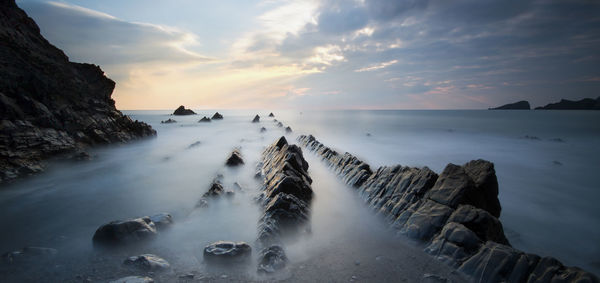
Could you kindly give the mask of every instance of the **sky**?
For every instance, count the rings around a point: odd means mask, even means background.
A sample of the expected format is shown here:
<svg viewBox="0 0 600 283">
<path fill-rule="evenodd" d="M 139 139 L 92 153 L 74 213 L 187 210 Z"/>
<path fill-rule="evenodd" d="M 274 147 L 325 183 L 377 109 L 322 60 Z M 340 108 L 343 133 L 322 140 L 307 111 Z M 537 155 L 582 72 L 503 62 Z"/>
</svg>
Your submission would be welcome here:
<svg viewBox="0 0 600 283">
<path fill-rule="evenodd" d="M 535 107 L 560 100 L 600 96 L 600 1 L 586 0 L 419 0 L 353 0 L 349 1 L 323 0 L 232 0 L 210 1 L 186 0 L 65 0 L 61 1 L 17 0 L 17 4 L 36 21 L 45 37 L 69 56 L 71 61 L 98 64 L 117 84 L 113 96 L 118 109 L 173 109 L 180 105 L 195 109 L 483 109 L 526 99 Z"/>
</svg>

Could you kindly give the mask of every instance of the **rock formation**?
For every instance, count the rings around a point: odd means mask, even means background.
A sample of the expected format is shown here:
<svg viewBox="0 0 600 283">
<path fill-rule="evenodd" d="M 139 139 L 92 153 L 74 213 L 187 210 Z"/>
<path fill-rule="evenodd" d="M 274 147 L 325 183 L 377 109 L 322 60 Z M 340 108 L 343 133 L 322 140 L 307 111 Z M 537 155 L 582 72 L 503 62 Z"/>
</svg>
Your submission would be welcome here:
<svg viewBox="0 0 600 283">
<path fill-rule="evenodd" d="M 141 254 L 143 255 L 129 257 L 122 263 L 125 265 L 130 266 L 147 271 L 155 271 L 164 270 L 170 268 L 170 264 L 164 259 L 152 254 Z"/>
<path fill-rule="evenodd" d="M 252 122 L 255 123 L 261 122 L 260 121 L 260 117 L 261 116 L 257 115 L 253 118 Z"/>
<path fill-rule="evenodd" d="M 520 101 L 518 102 L 512 103 L 503 105 L 498 107 L 492 108 L 488 108 L 488 110 L 529 110 L 531 109 L 530 105 L 528 101 Z"/>
<path fill-rule="evenodd" d="M 270 117 L 275 117 L 275 116 L 272 112 L 267 116 Z"/>
<path fill-rule="evenodd" d="M 171 118 L 168 119 L 160 122 L 164 124 L 177 123 L 177 121 L 173 119 L 169 119 Z"/>
<path fill-rule="evenodd" d="M 428 168 L 415 168 L 398 165 L 381 167 L 374 171 L 365 163 L 349 153 L 341 154 L 317 141 L 312 135 L 308 136 L 303 135 L 298 138 L 300 144 L 318 155 L 349 185 L 354 187 L 371 208 L 388 220 L 391 226 L 401 234 L 427 243 L 426 251 L 441 261 L 452 266 L 478 282 L 598 282 L 598 278 L 592 274 L 575 267 L 566 267 L 553 258 L 530 255 L 512 248 L 505 236 L 502 225 L 498 219 L 501 210 L 497 196 L 498 192 L 498 185 L 493 164 L 483 160 L 471 161 L 461 166 L 449 164 L 439 176 Z"/>
<path fill-rule="evenodd" d="M 90 145 L 123 142 L 157 134 L 150 126 L 142 122 L 134 121 L 117 110 L 111 96 L 116 83 L 104 76 L 104 72 L 96 65 L 70 62 L 65 54 L 41 36 L 39 28 L 33 20 L 11 0 L 0 1 L 0 161 L 0 182 L 43 170 L 43 160 L 54 155 L 72 152 Z"/>
<path fill-rule="evenodd" d="M 216 112 L 212 117 L 211 119 L 215 120 L 219 120 L 224 118 L 223 117 L 219 112 Z"/>
<path fill-rule="evenodd" d="M 309 209 L 313 194 L 311 186 L 312 180 L 307 174 L 308 164 L 304 158 L 301 149 L 295 145 L 288 145 L 286 138 L 282 137 L 265 149 L 262 155 L 262 164 L 261 169 L 264 180 L 260 201 L 264 207 L 264 211 L 259 223 L 258 243 L 262 248 L 260 253 L 258 271 L 270 273 L 284 267 L 287 260 L 282 244 L 282 238 L 289 236 L 296 236 L 307 227 L 309 219 Z"/>
<path fill-rule="evenodd" d="M 173 115 L 194 115 L 196 114 L 193 110 L 189 109 L 187 109 L 182 105 L 181 104 L 173 113 Z"/>
<path fill-rule="evenodd" d="M 198 121 L 199 122 L 211 122 L 211 119 L 205 116 Z"/>
<path fill-rule="evenodd" d="M 285 129 L 286 133 L 291 133 L 292 131 L 291 127 L 287 126 Z"/>
<path fill-rule="evenodd" d="M 244 242 L 240 242 L 218 241 L 219 242 L 212 243 L 205 247 L 203 253 L 204 260 L 210 263 L 220 263 L 227 264 L 239 262 L 243 262 L 249 260 L 251 255 L 252 249 L 248 244 Z"/>
<path fill-rule="evenodd" d="M 586 98 L 581 100 L 575 101 L 563 99 L 562 98 L 560 102 L 547 104 L 546 106 L 534 108 L 537 110 L 600 110 L 600 97 L 595 99 L 591 98 Z"/>
<path fill-rule="evenodd" d="M 110 222 L 99 227 L 96 231 L 93 237 L 93 241 L 95 245 L 103 245 L 107 246 L 112 245 L 116 245 L 144 240 L 155 236 L 157 233 L 156 227 L 149 217 L 143 217 L 141 218 L 132 219 L 121 221 L 119 220 Z"/>
<path fill-rule="evenodd" d="M 234 149 L 227 159 L 226 161 L 226 165 L 232 167 L 237 166 L 245 164 L 244 163 L 242 156 L 239 150 L 238 149 Z"/>
</svg>

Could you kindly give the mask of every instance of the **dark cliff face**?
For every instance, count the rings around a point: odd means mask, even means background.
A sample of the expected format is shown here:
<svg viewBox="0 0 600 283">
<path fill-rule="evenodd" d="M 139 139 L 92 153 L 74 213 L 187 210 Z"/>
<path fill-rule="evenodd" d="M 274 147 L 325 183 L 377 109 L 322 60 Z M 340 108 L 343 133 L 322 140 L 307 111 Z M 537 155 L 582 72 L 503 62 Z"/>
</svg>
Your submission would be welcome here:
<svg viewBox="0 0 600 283">
<path fill-rule="evenodd" d="M 560 102 L 547 104 L 546 106 L 534 108 L 537 110 L 600 110 L 600 97 L 596 98 L 597 99 L 587 98 L 580 100 L 574 101 L 563 99 Z"/>
<path fill-rule="evenodd" d="M 25 174 L 41 171 L 40 161 L 54 155 L 72 151 L 89 145 L 128 141 L 146 136 L 152 136 L 157 133 L 147 124 L 132 120 L 117 110 L 111 97 L 115 82 L 104 76 L 104 72 L 96 65 L 69 62 L 68 57 L 59 49 L 50 44 L 40 33 L 38 26 L 24 11 L 17 7 L 14 0 L 0 1 L 0 182 Z"/>
<path fill-rule="evenodd" d="M 503 105 L 499 107 L 493 108 L 489 108 L 489 110 L 531 110 L 530 105 L 528 101 L 521 101 L 513 103 Z"/>
</svg>

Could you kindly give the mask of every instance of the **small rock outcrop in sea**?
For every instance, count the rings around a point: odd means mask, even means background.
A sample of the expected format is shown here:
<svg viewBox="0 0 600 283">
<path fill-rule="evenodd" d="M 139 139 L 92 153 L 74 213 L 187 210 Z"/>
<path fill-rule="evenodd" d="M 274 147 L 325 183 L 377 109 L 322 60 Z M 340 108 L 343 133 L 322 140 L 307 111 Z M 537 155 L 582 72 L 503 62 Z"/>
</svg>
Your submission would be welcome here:
<svg viewBox="0 0 600 283">
<path fill-rule="evenodd" d="M 119 220 L 110 222 L 99 227 L 96 231 L 93 237 L 93 243 L 96 245 L 104 245 L 106 246 L 123 244 L 127 243 L 136 242 L 154 237 L 157 233 L 156 226 L 148 216 L 140 218 L 132 219 L 121 221 Z"/>
<path fill-rule="evenodd" d="M 283 127 L 284 126 L 282 122 L 277 122 L 277 126 L 279 127 Z"/>
<path fill-rule="evenodd" d="M 262 133 L 267 131 L 268 130 L 264 127 L 261 127 L 260 132 Z"/>
<path fill-rule="evenodd" d="M 265 149 L 262 155 L 262 163 L 261 170 L 263 177 L 264 183 L 259 201 L 262 205 L 264 210 L 259 222 L 258 242 L 261 247 L 258 270 L 260 272 L 273 272 L 284 267 L 287 260 L 282 244 L 282 237 L 295 236 L 307 229 L 309 222 L 309 209 L 313 194 L 311 186 L 312 180 L 307 173 L 308 164 L 304 158 L 301 149 L 295 145 L 289 145 L 285 137 L 281 137 L 274 143 Z"/>
<path fill-rule="evenodd" d="M 173 119 L 170 118 L 168 119 L 160 122 L 163 124 L 177 123 L 177 121 Z"/>
<path fill-rule="evenodd" d="M 272 112 L 267 116 L 270 117 L 275 117 L 275 116 Z"/>
<path fill-rule="evenodd" d="M 561 102 L 547 104 L 546 106 L 534 108 L 537 110 L 600 110 L 600 97 L 595 99 L 591 98 L 586 98 L 581 100 L 575 101 L 565 99 L 561 99 Z"/>
<path fill-rule="evenodd" d="M 211 186 L 208 191 L 203 194 L 204 199 L 205 198 L 212 197 L 216 197 L 222 195 L 225 191 L 223 187 L 220 182 L 216 181 L 212 183 Z"/>
<path fill-rule="evenodd" d="M 211 119 L 205 116 L 198 121 L 199 122 L 211 122 Z"/>
<path fill-rule="evenodd" d="M 240 152 L 238 149 L 234 149 L 227 159 L 226 160 L 226 165 L 232 167 L 242 165 L 244 164 L 244 162 Z"/>
<path fill-rule="evenodd" d="M 258 114 L 253 118 L 252 122 L 254 123 L 256 123 L 260 122 L 260 116 Z"/>
<path fill-rule="evenodd" d="M 111 283 L 152 283 L 155 281 L 151 278 L 146 276 L 128 276 L 112 281 L 108 282 Z"/>
<path fill-rule="evenodd" d="M 503 105 L 498 107 L 492 108 L 488 108 L 488 110 L 529 110 L 531 109 L 530 105 L 528 101 L 520 101 L 518 102 L 512 103 Z"/>
<path fill-rule="evenodd" d="M 291 127 L 287 126 L 285 129 L 286 133 L 291 133 L 292 131 Z"/>
<path fill-rule="evenodd" d="M 176 115 L 180 116 L 187 115 L 193 115 L 197 114 L 192 110 L 190 109 L 186 109 L 183 105 L 181 105 L 174 111 L 172 115 Z"/>
<path fill-rule="evenodd" d="M 556 260 L 548 257 L 543 258 L 522 252 L 511 247 L 506 237 L 501 223 L 498 219 L 501 209 L 498 199 L 498 185 L 493 164 L 483 160 L 473 160 L 461 166 L 449 164 L 439 176 L 428 168 L 415 168 L 398 165 L 381 167 L 374 171 L 365 163 L 349 153 L 341 154 L 317 141 L 313 136 L 302 135 L 298 139 L 301 145 L 320 156 L 347 184 L 356 188 L 359 194 L 371 208 L 387 219 L 391 226 L 399 233 L 426 243 L 425 251 L 440 260 L 455 268 L 478 282 L 598 282 L 598 278 L 592 274 L 575 267 L 566 267 Z"/>
<path fill-rule="evenodd" d="M 141 269 L 147 271 L 155 271 L 164 270 L 170 268 L 170 264 L 164 259 L 152 254 L 141 254 L 143 255 L 129 257 L 122 263 L 125 265 L 130 266 Z"/>
<path fill-rule="evenodd" d="M 243 262 L 249 260 L 251 256 L 252 250 L 250 246 L 247 243 L 243 242 L 218 241 L 210 244 L 204 248 L 203 254 L 204 260 L 210 263 L 230 263 Z"/>
<path fill-rule="evenodd" d="M 211 119 L 215 120 L 219 120 L 224 118 L 223 117 L 219 112 L 216 112 L 212 117 Z"/>
<path fill-rule="evenodd" d="M 92 145 L 131 141 L 143 137 L 156 135 L 155 131 L 147 124 L 133 120 L 116 109 L 114 101 L 111 97 L 116 82 L 108 79 L 98 65 L 70 62 L 67 56 L 60 50 L 48 42 L 40 33 L 40 29 L 32 19 L 11 0 L 0 1 L 0 170 L 0 183 L 21 176 L 44 171 L 44 160 L 57 155 L 73 152 Z"/>
</svg>

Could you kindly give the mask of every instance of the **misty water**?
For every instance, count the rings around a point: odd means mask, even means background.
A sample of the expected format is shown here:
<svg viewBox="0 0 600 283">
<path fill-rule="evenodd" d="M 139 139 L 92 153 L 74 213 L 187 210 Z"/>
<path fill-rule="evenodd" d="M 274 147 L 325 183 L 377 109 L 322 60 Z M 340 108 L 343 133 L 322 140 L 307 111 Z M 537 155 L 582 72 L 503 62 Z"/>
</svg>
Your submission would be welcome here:
<svg viewBox="0 0 600 283">
<path fill-rule="evenodd" d="M 57 160 L 50 163 L 47 172 L 1 187 L 0 192 L 0 253 L 17 250 L 28 245 L 57 248 L 60 253 L 47 261 L 21 266 L 0 266 L 0 280 L 23 280 L 74 281 L 88 277 L 94 280 L 108 280 L 134 274 L 120 265 L 127 256 L 154 252 L 172 264 L 171 278 L 190 272 L 215 279 L 241 278 L 259 280 L 255 263 L 235 270 L 216 270 L 202 263 L 202 247 L 217 240 L 245 241 L 254 246 L 260 209 L 254 201 L 261 183 L 253 177 L 263 148 L 284 134 L 292 143 L 299 134 L 311 134 L 330 147 L 355 154 L 373 167 L 397 164 L 420 167 L 427 166 L 440 173 L 448 162 L 462 164 L 473 159 L 483 158 L 494 162 L 499 183 L 502 211 L 501 220 L 512 246 L 529 252 L 556 257 L 568 265 L 577 265 L 598 274 L 600 270 L 600 207 L 596 203 L 600 196 L 595 176 L 600 170 L 600 113 L 589 111 L 276 111 L 276 119 L 293 129 L 293 133 L 287 134 L 266 116 L 270 111 L 232 111 L 220 111 L 226 119 L 207 123 L 196 122 L 204 115 L 211 116 L 215 111 L 200 111 L 194 116 L 169 116 L 170 111 L 124 111 L 128 115 L 151 124 L 158 132 L 158 137 L 128 144 L 92 149 L 92 161 L 78 162 Z M 342 282 L 354 279 L 385 280 L 380 270 L 396 271 L 410 281 L 424 273 L 437 273 L 448 276 L 448 270 L 405 239 L 398 239 L 361 201 L 351 188 L 344 185 L 311 152 L 305 152 L 315 193 L 311 218 L 312 233 L 286 246 L 292 266 L 277 278 L 293 280 L 335 279 Z M 133 246 L 115 251 L 98 251 L 93 248 L 91 238 L 100 225 L 109 221 L 155 214 L 165 211 L 173 215 L 175 225 L 144 246 Z M 204 209 L 194 209 L 195 204 L 218 174 L 223 175 L 223 186 L 236 192 L 234 197 L 217 200 Z M 238 168 L 224 167 L 224 161 L 234 147 L 240 147 L 247 164 Z M 261 123 L 249 123 L 256 112 L 262 116 Z M 396 251 L 410 252 L 409 264 Z M 160 124 L 168 118 L 175 118 L 178 124 Z M 234 189 L 233 182 L 241 184 L 242 191 Z M 406 271 L 416 264 L 420 270 Z M 268 128 L 264 134 L 259 132 L 260 127 Z"/>
</svg>

